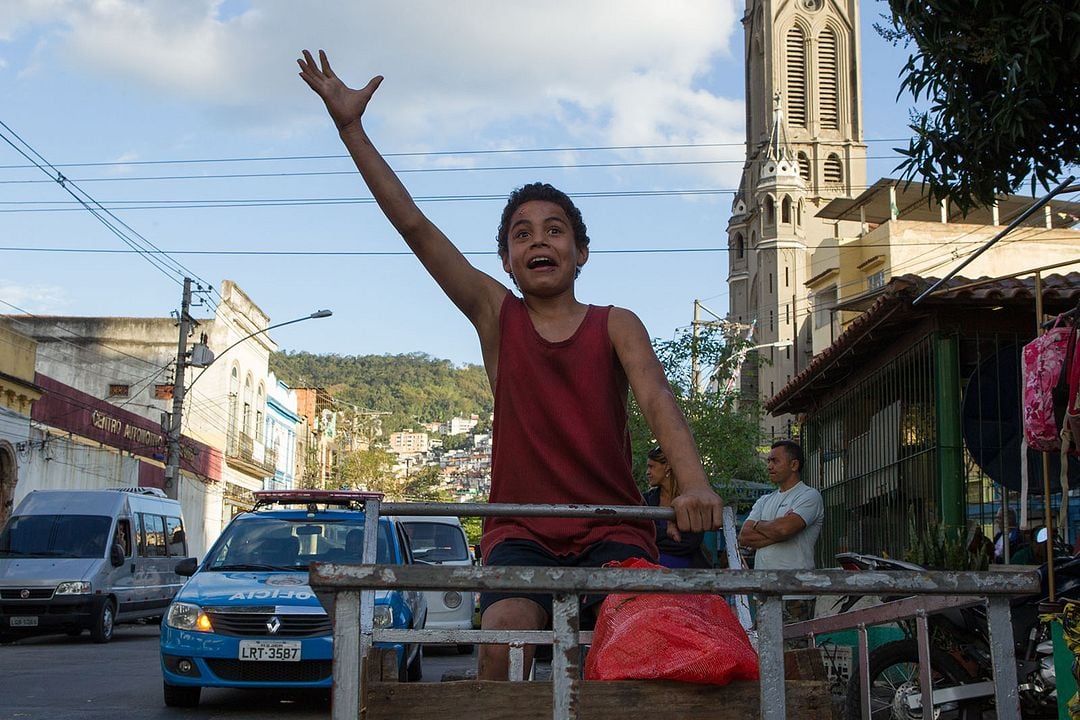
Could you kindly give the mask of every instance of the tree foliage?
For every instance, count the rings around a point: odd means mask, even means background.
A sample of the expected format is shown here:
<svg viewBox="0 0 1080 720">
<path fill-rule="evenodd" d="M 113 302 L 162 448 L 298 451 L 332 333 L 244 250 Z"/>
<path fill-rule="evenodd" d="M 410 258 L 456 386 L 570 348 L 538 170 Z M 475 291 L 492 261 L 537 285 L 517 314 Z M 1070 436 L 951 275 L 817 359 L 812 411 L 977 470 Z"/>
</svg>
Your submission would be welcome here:
<svg viewBox="0 0 1080 720">
<path fill-rule="evenodd" d="M 947 198 L 963 211 L 975 205 L 991 205 L 996 194 L 1014 192 L 1030 177 L 1032 193 L 1060 179 L 1069 166 L 1080 163 L 1080 5 L 1080 0 L 888 0 L 891 13 L 889 26 L 875 26 L 885 39 L 915 47 L 901 73 L 901 93 L 909 90 L 917 101 L 930 101 L 928 112 L 912 112 L 911 128 L 914 133 L 900 167 L 906 179 L 924 179 L 935 199 Z"/>
<path fill-rule="evenodd" d="M 294 387 L 316 386 L 326 388 L 335 398 L 364 409 L 392 413 L 381 421 L 384 433 L 415 427 L 418 422 L 444 421 L 454 416 L 468 417 L 474 413 L 485 419 L 491 414 L 493 400 L 484 368 L 476 365 L 456 366 L 448 360 L 436 359 L 422 353 L 391 355 L 346 356 L 334 354 L 315 354 L 304 352 L 279 352 L 271 355 L 270 367 L 281 380 Z"/>
<path fill-rule="evenodd" d="M 412 502 L 453 502 L 453 495 L 447 490 L 442 488 L 442 476 L 438 465 L 426 465 L 410 472 L 403 486 L 403 499 Z"/>
<path fill-rule="evenodd" d="M 467 539 L 470 545 L 479 545 L 482 535 L 482 531 L 483 519 L 479 517 L 462 517 L 460 520 Z M 477 500 L 477 502 L 486 502 L 486 497 L 482 500 Z"/>
<path fill-rule="evenodd" d="M 377 448 L 366 450 L 360 450 L 349 453 L 340 459 L 339 463 L 333 470 L 334 481 L 340 487 L 382 493 L 390 500 L 400 500 L 403 495 L 403 481 L 393 475 L 393 468 L 396 458 L 391 452 Z"/>
<path fill-rule="evenodd" d="M 654 340 L 654 348 L 663 366 L 676 401 L 686 417 L 698 447 L 707 477 L 715 489 L 729 501 L 733 496 L 732 480 L 764 481 L 764 468 L 758 456 L 760 440 L 760 411 L 754 400 L 723 392 L 724 382 L 739 371 L 739 350 L 746 345 L 742 340 L 725 336 L 719 328 L 707 325 L 696 337 L 689 329 L 680 330 L 671 341 Z M 636 403 L 631 402 L 630 421 L 635 475 L 643 484 L 646 453 L 656 442 Z M 720 390 L 695 391 L 695 359 L 699 378 L 716 378 L 719 382 Z"/>
</svg>

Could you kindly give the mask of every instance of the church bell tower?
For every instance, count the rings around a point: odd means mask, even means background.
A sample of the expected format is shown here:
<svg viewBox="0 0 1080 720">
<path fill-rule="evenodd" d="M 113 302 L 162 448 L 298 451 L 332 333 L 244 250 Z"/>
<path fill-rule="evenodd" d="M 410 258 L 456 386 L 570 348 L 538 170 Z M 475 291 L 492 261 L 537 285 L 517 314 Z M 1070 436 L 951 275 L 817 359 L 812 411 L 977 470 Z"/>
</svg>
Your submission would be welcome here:
<svg viewBox="0 0 1080 720">
<path fill-rule="evenodd" d="M 814 215 L 834 197 L 856 197 L 866 186 L 866 150 L 862 136 L 858 0 L 747 0 L 743 21 L 745 42 L 746 159 L 728 227 L 729 257 L 729 319 L 754 330 L 750 342 L 757 347 L 744 362 L 740 383 L 742 396 L 755 396 L 762 403 L 780 390 L 808 364 L 811 354 L 810 338 L 812 323 L 829 318 L 828 306 L 835 301 L 835 292 L 809 292 L 810 257 L 846 233 L 836 222 L 818 219 Z M 790 437 L 792 417 L 763 418 L 766 439 Z"/>
</svg>

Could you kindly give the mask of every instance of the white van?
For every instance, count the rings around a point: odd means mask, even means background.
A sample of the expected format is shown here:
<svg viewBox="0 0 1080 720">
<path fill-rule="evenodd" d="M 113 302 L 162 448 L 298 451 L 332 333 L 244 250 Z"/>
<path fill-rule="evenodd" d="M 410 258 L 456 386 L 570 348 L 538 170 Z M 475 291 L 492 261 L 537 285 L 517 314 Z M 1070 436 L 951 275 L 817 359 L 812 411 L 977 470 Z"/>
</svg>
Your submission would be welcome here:
<svg viewBox="0 0 1080 720">
<path fill-rule="evenodd" d="M 444 565 L 473 565 L 473 557 L 465 533 L 457 516 L 398 516 L 409 538 L 414 562 L 421 564 Z M 428 610 L 426 629 L 472 629 L 476 601 L 473 592 L 443 591 L 426 591 Z M 472 644 L 461 644 L 456 647 L 461 654 L 472 653 Z"/>
<path fill-rule="evenodd" d="M 184 580 L 173 571 L 178 561 L 188 556 L 180 503 L 154 488 L 120 488 L 104 490 L 54 491 L 32 491 L 20 503 L 0 532 L 0 643 L 32 635 L 63 633 L 75 636 L 88 629 L 94 642 L 109 642 L 116 623 L 161 617 Z"/>
</svg>

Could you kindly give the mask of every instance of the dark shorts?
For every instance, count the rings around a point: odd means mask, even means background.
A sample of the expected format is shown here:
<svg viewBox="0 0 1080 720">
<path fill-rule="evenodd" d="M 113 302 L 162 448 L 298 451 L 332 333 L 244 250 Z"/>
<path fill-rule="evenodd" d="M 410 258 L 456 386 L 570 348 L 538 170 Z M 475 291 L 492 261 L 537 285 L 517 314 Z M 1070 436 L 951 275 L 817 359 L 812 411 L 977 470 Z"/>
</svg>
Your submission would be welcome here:
<svg viewBox="0 0 1080 720">
<path fill-rule="evenodd" d="M 492 548 L 485 564 L 489 566 L 593 567 L 599 567 L 609 562 L 637 558 L 655 561 L 647 551 L 635 545 L 604 541 L 591 545 L 580 554 L 554 555 L 533 541 L 521 539 L 507 539 Z M 493 603 L 510 598 L 521 598 L 531 600 L 545 609 L 550 627 L 553 603 L 551 594 L 516 592 L 482 592 L 480 598 L 480 610 L 482 615 Z M 581 630 L 591 629 L 595 623 L 596 612 L 605 595 L 588 595 L 581 598 Z"/>
</svg>

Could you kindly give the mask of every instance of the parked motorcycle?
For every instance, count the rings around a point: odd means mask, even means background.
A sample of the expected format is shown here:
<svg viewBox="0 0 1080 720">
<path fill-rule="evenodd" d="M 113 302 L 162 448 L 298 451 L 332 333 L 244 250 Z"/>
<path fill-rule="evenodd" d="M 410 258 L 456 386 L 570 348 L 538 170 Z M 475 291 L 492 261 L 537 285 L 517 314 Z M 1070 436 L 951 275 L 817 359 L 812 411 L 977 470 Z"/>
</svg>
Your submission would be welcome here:
<svg viewBox="0 0 1080 720">
<path fill-rule="evenodd" d="M 994 679 L 985 606 L 977 605 L 965 608 L 952 609 L 929 616 L 931 677 L 935 691 L 980 683 L 985 690 L 975 696 L 938 703 L 930 717 L 942 719 L 977 720 L 992 703 Z M 1045 563 L 1036 570 L 1042 587 L 1038 593 L 1012 599 L 1011 609 L 1019 693 L 1023 718 L 1057 717 L 1057 695 L 1049 625 L 1039 616 L 1056 609 L 1048 603 L 1047 567 Z M 870 720 L 920 719 L 927 717 L 914 699 L 920 697 L 919 654 L 912 623 L 903 623 L 908 638 L 888 643 L 870 651 L 868 656 L 871 706 Z M 1055 598 L 1080 599 L 1080 559 L 1066 553 L 1055 557 Z M 875 556 L 846 553 L 837 556 L 842 567 L 854 570 L 923 570 L 918 565 Z M 846 717 L 850 720 L 862 720 L 859 673 L 852 673 L 846 700 Z"/>
</svg>

